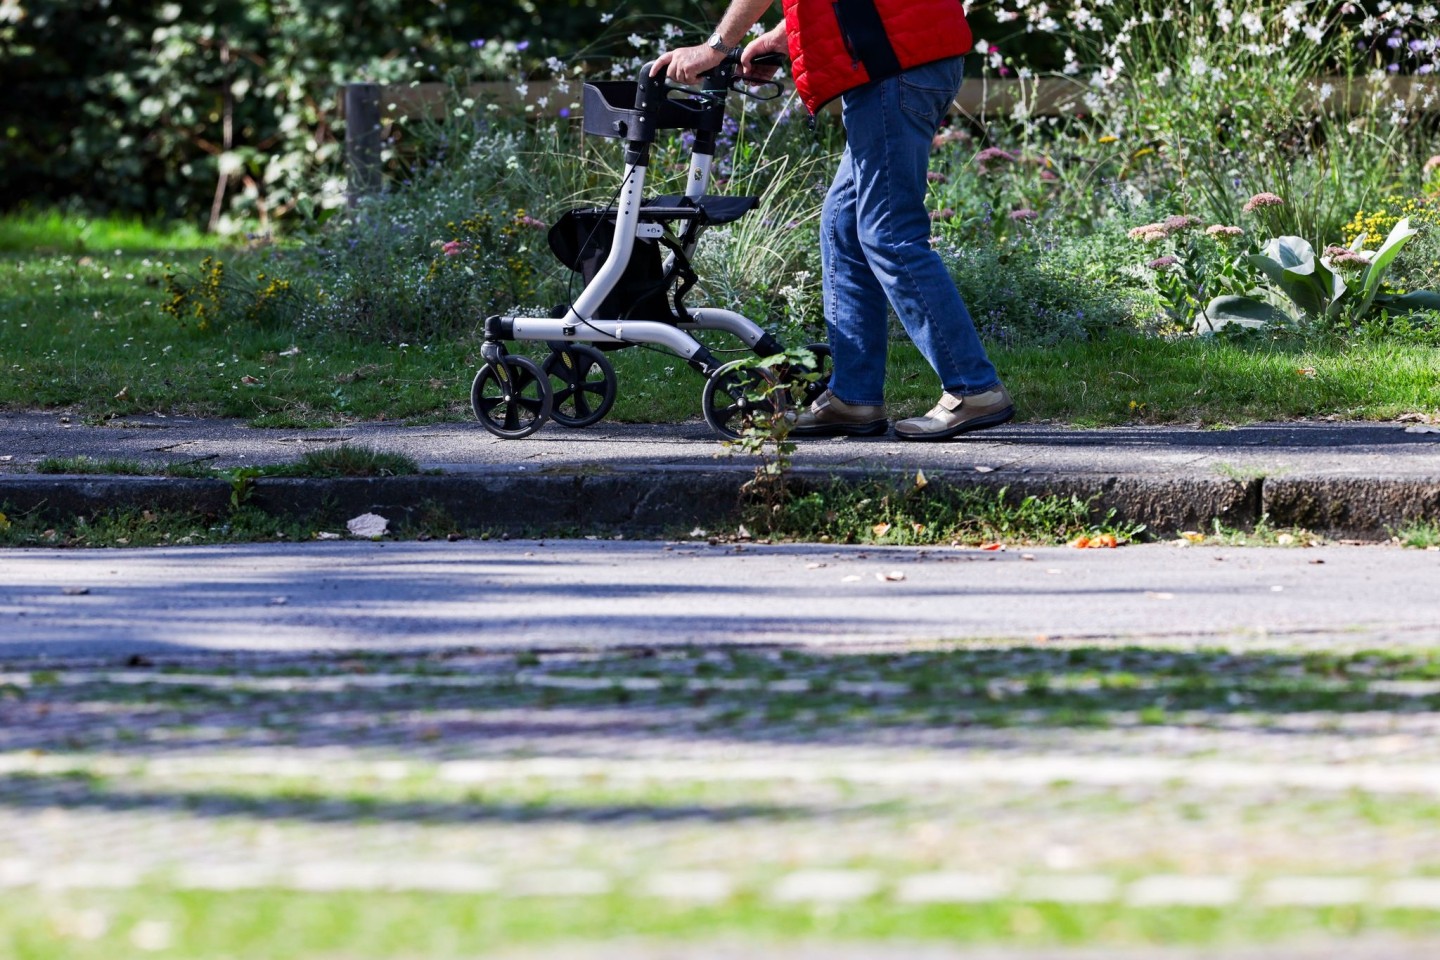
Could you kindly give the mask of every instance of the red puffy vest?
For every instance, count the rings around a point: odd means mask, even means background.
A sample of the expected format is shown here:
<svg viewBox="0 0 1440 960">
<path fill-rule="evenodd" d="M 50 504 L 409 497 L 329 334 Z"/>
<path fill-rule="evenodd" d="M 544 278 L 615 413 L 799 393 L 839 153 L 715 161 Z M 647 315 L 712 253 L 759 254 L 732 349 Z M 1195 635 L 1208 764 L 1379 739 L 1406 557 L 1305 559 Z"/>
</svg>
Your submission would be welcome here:
<svg viewBox="0 0 1440 960">
<path fill-rule="evenodd" d="M 887 78 L 915 66 L 967 53 L 972 48 L 972 35 L 964 14 L 962 0 L 783 0 L 794 82 L 800 97 L 812 113 L 845 92 L 873 80 Z"/>
</svg>

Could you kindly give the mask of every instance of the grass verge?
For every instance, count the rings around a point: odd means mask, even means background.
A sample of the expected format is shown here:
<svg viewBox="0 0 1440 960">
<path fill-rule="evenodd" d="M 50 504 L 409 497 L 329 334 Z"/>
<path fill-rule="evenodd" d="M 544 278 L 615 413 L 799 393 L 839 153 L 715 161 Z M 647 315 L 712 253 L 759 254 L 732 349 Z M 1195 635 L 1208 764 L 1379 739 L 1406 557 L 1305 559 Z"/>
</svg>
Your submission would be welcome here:
<svg viewBox="0 0 1440 960">
<path fill-rule="evenodd" d="M 468 389 L 479 362 L 479 331 L 454 340 L 430 343 L 380 343 L 299 326 L 281 308 L 229 323 L 182 321 L 162 313 L 167 275 L 200 274 L 204 257 L 215 254 L 219 242 L 188 233 L 160 232 L 132 223 L 45 216 L 0 220 L 0 393 L 0 409 L 68 408 L 96 420 L 154 412 L 243 418 L 257 425 L 295 427 L 367 419 L 426 421 L 469 418 Z M 1182 338 L 1170 340 L 1120 335 L 1041 348 L 995 348 L 992 357 L 1015 395 L 1021 421 L 1054 421 L 1086 426 L 1174 423 L 1218 424 L 1324 416 L 1381 421 L 1405 413 L 1440 413 L 1440 347 L 1379 340 Z M 611 354 L 621 385 L 612 420 L 671 423 L 698 416 L 702 384 L 676 356 L 645 350 L 624 350 Z M 941 389 L 932 371 L 908 342 L 893 343 L 889 367 L 889 403 L 897 417 L 924 412 Z M 255 284 L 274 272 L 275 249 L 226 250 L 227 282 Z M 517 349 L 543 357 L 544 345 L 517 345 Z M 713 336 L 712 346 L 733 349 L 735 341 Z"/>
</svg>

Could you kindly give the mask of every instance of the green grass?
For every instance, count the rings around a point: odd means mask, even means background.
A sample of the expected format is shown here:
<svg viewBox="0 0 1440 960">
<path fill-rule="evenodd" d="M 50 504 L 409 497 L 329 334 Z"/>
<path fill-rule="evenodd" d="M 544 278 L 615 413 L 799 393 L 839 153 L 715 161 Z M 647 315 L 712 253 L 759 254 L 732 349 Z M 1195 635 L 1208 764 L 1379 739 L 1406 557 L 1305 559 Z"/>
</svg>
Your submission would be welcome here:
<svg viewBox="0 0 1440 960">
<path fill-rule="evenodd" d="M 1432 521 L 1416 521 L 1401 526 L 1393 530 L 1392 535 L 1402 545 L 1407 547 L 1431 550 L 1440 549 L 1440 522 Z"/>
<path fill-rule="evenodd" d="M 249 280 L 274 271 L 275 248 L 223 248 L 218 241 L 186 231 L 163 232 L 125 221 L 88 221 L 51 214 L 0 219 L 0 409 L 68 408 L 94 420 L 156 412 L 243 418 L 257 425 L 290 427 L 368 419 L 423 421 L 469 419 L 469 386 L 479 363 L 479 334 L 437 343 L 377 343 L 283 323 L 219 322 L 201 329 L 163 314 L 167 275 L 196 275 L 205 256 L 222 257 L 228 276 Z M 1093 426 L 1138 423 L 1228 423 L 1335 415 L 1349 419 L 1388 419 L 1402 413 L 1440 411 L 1440 348 L 1382 341 L 1158 339 L 1119 334 L 1108 339 L 1042 348 L 996 348 L 992 356 L 1016 398 L 1019 419 Z M 621 385 L 612 420 L 637 422 L 673 422 L 698 417 L 703 382 L 672 354 L 635 349 L 611 353 Z M 940 392 L 937 378 L 907 341 L 893 344 L 887 387 L 894 416 L 923 412 Z M 516 345 L 517 351 L 543 357 L 544 345 Z M 727 337 L 707 336 L 715 347 L 735 348 Z"/>
<path fill-rule="evenodd" d="M 1378 931 L 1433 936 L 1438 926 L 1432 914 L 1361 909 L 1299 910 L 1089 907 L 1010 903 L 902 908 L 874 900 L 835 908 L 771 905 L 750 897 L 711 907 L 690 907 L 625 895 L 577 899 L 523 899 L 419 893 L 360 893 L 324 894 L 269 890 L 228 893 L 156 891 L 46 894 L 10 890 L 0 905 L 0 949 L 15 960 L 116 960 L 140 956 L 163 958 L 253 958 L 257 960 L 396 958 L 470 959 L 501 948 L 531 944 L 586 943 L 622 937 L 685 943 L 718 935 L 756 945 L 797 941 L 922 940 L 962 944 L 1089 945 L 1121 946 L 1285 942 L 1307 938 L 1343 939 Z"/>
<path fill-rule="evenodd" d="M 49 210 L 11 213 L 0 218 L 0 252 L 28 254 L 68 253 L 194 249 L 209 249 L 221 246 L 221 242 L 193 226 L 182 224 L 153 225 L 132 217 L 94 217 Z"/>
</svg>

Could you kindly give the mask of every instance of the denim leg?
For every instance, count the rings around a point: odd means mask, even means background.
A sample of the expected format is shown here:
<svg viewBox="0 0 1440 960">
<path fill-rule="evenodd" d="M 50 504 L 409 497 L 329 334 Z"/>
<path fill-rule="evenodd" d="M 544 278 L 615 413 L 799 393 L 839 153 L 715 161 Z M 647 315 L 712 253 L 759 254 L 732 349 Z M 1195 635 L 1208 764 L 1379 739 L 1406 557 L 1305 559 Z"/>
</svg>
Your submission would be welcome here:
<svg viewBox="0 0 1440 960">
<path fill-rule="evenodd" d="M 833 369 L 829 389 L 843 402 L 854 405 L 883 405 L 884 383 L 888 346 L 888 302 L 885 292 L 870 266 L 861 243 L 856 211 L 857 191 L 850 151 L 847 147 L 840 159 L 836 174 L 823 204 L 821 225 L 822 283 L 828 339 L 832 350 Z"/>
<path fill-rule="evenodd" d="M 915 345 L 938 373 L 944 390 L 960 396 L 986 392 L 1000 381 L 979 339 L 971 317 L 939 254 L 930 247 L 931 224 L 924 204 L 932 139 L 961 81 L 963 60 L 956 58 L 914 68 L 894 78 L 870 83 L 844 95 L 842 107 L 848 143 L 832 196 L 844 179 L 853 198 L 853 227 L 869 270 Z M 873 351 L 873 337 L 885 338 L 885 314 L 863 299 L 847 295 L 847 290 L 873 291 L 874 287 L 853 282 L 837 289 L 833 303 L 827 295 L 827 321 L 845 335 L 832 341 L 836 375 L 843 387 L 850 389 L 841 373 L 868 367 L 869 359 L 844 356 L 857 348 Z"/>
</svg>

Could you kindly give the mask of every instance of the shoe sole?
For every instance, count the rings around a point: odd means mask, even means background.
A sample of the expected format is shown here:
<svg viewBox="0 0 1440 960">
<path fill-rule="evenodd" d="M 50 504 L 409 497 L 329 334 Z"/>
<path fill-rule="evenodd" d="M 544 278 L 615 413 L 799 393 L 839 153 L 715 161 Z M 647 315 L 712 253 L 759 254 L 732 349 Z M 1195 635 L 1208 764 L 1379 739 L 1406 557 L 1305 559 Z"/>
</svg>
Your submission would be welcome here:
<svg viewBox="0 0 1440 960">
<path fill-rule="evenodd" d="M 915 434 L 905 434 L 896 429 L 896 438 L 917 441 L 933 441 L 949 439 L 965 433 L 1001 425 L 1012 420 L 1014 416 L 1014 407 L 1012 406 L 999 412 L 971 419 L 947 430 L 933 433 Z"/>
<path fill-rule="evenodd" d="M 883 435 L 889 431 L 889 420 L 885 419 L 861 424 L 851 424 L 839 423 L 793 428 L 788 435 L 794 437 L 818 437 L 847 436 L 866 437 Z"/>
</svg>

